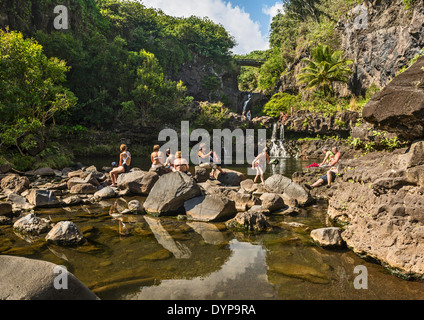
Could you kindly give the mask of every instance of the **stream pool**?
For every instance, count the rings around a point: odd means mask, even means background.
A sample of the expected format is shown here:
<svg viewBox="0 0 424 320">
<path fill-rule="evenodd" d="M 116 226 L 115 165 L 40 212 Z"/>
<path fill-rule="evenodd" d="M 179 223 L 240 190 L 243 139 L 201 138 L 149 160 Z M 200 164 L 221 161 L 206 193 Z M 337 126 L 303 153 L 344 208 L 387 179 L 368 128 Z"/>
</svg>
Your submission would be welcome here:
<svg viewBox="0 0 424 320">
<path fill-rule="evenodd" d="M 322 249 L 311 242 L 309 234 L 312 229 L 331 225 L 326 216 L 327 203 L 319 202 L 314 206 L 302 209 L 297 216 L 284 216 L 277 213 L 268 217 L 274 228 L 270 233 L 234 232 L 226 229 L 224 223 L 208 223 L 180 220 L 175 217 L 156 218 L 145 215 L 125 215 L 123 219 L 125 227 L 109 215 L 110 207 L 118 200 L 112 199 L 93 205 L 80 205 L 68 208 L 37 209 L 36 213 L 41 217 L 51 217 L 52 221 L 73 220 L 79 227 L 88 241 L 83 245 L 72 249 L 46 244 L 44 238 L 24 239 L 9 226 L 0 226 L 0 253 L 44 260 L 63 265 L 102 299 L 149 300 L 204 300 L 225 300 L 358 299 L 423 299 L 424 283 L 405 281 L 390 274 L 380 265 L 367 262 L 348 250 L 335 251 Z M 358 265 L 366 266 L 368 274 L 368 289 L 354 289 L 355 269 Z M 286 175 L 291 176 L 292 172 L 310 163 L 289 159 L 282 167 Z M 94 164 L 100 168 L 109 164 L 108 159 L 95 162 L 81 159 L 84 164 Z M 135 199 L 143 202 L 145 197 L 126 197 L 126 202 Z M 125 201 L 119 199 L 116 206 L 125 208 Z M 120 236 L 119 229 L 129 232 Z M 300 225 L 289 224 L 294 222 Z"/>
</svg>

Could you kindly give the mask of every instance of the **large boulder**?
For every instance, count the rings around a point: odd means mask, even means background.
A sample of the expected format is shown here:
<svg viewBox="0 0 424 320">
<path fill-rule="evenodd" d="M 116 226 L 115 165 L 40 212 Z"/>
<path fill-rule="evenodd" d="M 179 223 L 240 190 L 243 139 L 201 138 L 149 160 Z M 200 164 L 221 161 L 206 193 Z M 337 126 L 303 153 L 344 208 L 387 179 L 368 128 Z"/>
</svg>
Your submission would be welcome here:
<svg viewBox="0 0 424 320">
<path fill-rule="evenodd" d="M 223 169 L 222 168 L 223 172 L 222 174 L 219 170 L 215 170 L 214 175 L 215 178 L 223 184 L 225 185 L 232 186 L 239 186 L 242 181 L 246 179 L 245 175 L 237 171 L 232 170 L 228 169 Z"/>
<path fill-rule="evenodd" d="M 59 205 L 60 203 L 53 191 L 49 190 L 36 189 L 32 189 L 28 195 L 26 197 L 29 203 L 34 206 L 37 207 L 54 207 Z"/>
<path fill-rule="evenodd" d="M 363 119 L 374 124 L 380 129 L 395 133 L 402 138 L 412 140 L 419 139 L 424 137 L 424 69 L 424 57 L 420 57 L 418 61 L 407 70 L 398 76 L 382 90 L 374 95 L 364 108 L 363 113 Z"/>
<path fill-rule="evenodd" d="M 129 190 L 132 194 L 146 195 L 150 192 L 154 185 L 159 179 L 159 175 L 154 172 L 148 172 L 139 170 L 137 171 L 133 171 L 128 173 L 124 173 L 119 175 L 117 181 L 118 186 L 121 190 L 125 190 L 125 189 Z"/>
<path fill-rule="evenodd" d="M 10 174 L 0 180 L 0 185 L 1 189 L 5 190 L 9 190 L 11 192 L 19 194 L 26 190 L 30 188 L 30 182 L 28 178 L 24 176 L 20 176 L 15 174 Z"/>
<path fill-rule="evenodd" d="M 158 215 L 168 215 L 176 213 L 181 209 L 183 209 L 184 202 L 201 194 L 200 188 L 192 177 L 182 172 L 172 172 L 160 177 L 151 190 L 146 200 L 143 205 L 147 213 Z"/>
<path fill-rule="evenodd" d="M 310 235 L 314 242 L 318 244 L 322 247 L 331 248 L 340 248 L 344 246 L 344 242 L 341 235 L 342 234 L 342 230 L 341 228 L 333 227 L 329 227 L 325 228 L 322 228 L 313 230 Z"/>
<path fill-rule="evenodd" d="M 82 233 L 78 227 L 73 222 L 69 221 L 60 221 L 51 229 L 45 238 L 47 242 L 62 246 L 72 246 L 80 244 L 84 241 L 84 237 Z"/>
<path fill-rule="evenodd" d="M 184 203 L 184 207 L 187 215 L 190 220 L 203 221 L 221 221 L 230 219 L 234 217 L 237 213 L 235 202 L 223 196 L 215 195 L 207 195 L 193 198 L 189 200 Z"/>
<path fill-rule="evenodd" d="M 93 293 L 71 273 L 64 274 L 64 269 L 59 269 L 57 265 L 49 262 L 13 256 L 1 255 L 0 258 L 0 289 L 0 300 L 98 300 L 97 296 Z M 67 276 L 67 289 L 55 288 L 55 283 L 64 284 L 64 282 L 58 281 L 58 277 Z"/>
<path fill-rule="evenodd" d="M 37 235 L 48 232 L 51 228 L 51 222 L 46 219 L 37 217 L 34 213 L 30 213 L 19 219 L 14 223 L 13 227 L 15 230 L 24 234 Z"/>
<path fill-rule="evenodd" d="M 286 197 L 296 200 L 297 204 L 301 206 L 307 205 L 312 202 L 312 198 L 310 194 L 305 188 L 298 184 L 294 182 L 290 179 L 282 175 L 278 174 L 274 174 L 265 181 L 265 186 L 269 191 L 273 193 L 282 194 Z"/>
<path fill-rule="evenodd" d="M 273 193 L 265 193 L 260 196 L 261 204 L 261 206 L 267 209 L 271 212 L 273 212 L 284 208 L 285 204 L 283 199 L 279 194 Z"/>
</svg>

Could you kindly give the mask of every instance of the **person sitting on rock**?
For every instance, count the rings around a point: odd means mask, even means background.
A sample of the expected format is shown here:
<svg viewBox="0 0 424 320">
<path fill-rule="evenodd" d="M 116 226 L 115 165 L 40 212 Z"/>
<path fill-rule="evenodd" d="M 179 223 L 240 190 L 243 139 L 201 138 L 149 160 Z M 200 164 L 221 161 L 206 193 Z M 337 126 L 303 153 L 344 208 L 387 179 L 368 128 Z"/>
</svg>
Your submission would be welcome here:
<svg viewBox="0 0 424 320">
<path fill-rule="evenodd" d="M 211 155 L 210 157 L 212 169 L 210 176 L 210 178 L 214 179 L 216 170 L 218 170 L 221 174 L 225 175 L 226 174 L 222 169 L 220 165 L 221 163 L 221 161 L 218 156 L 217 153 L 212 150 L 211 151 Z"/>
<path fill-rule="evenodd" d="M 174 161 L 174 166 L 173 171 L 175 172 L 179 171 L 188 174 L 189 169 L 189 165 L 187 160 L 184 158 L 182 158 L 182 152 L 180 151 L 178 151 L 175 156 L 176 158 Z"/>
<path fill-rule="evenodd" d="M 325 157 L 323 161 L 319 164 L 319 167 L 326 167 L 330 166 L 330 162 L 331 162 L 335 155 L 332 151 L 328 150 L 325 146 L 322 150 L 325 155 Z"/>
<path fill-rule="evenodd" d="M 117 179 L 119 174 L 121 173 L 125 173 L 129 171 L 129 167 L 131 163 L 131 156 L 130 152 L 127 151 L 127 146 L 123 143 L 120 147 L 120 152 L 121 150 L 120 157 L 120 161 L 118 167 L 114 168 L 110 173 L 110 175 L 112 183 L 112 187 L 116 187 L 117 185 Z"/>
<path fill-rule="evenodd" d="M 206 148 L 204 144 L 201 144 L 200 148 L 198 152 L 199 163 L 201 164 L 204 163 L 210 163 L 210 159 L 212 154 L 212 150 L 207 153 L 206 152 Z"/>
<path fill-rule="evenodd" d="M 166 156 L 167 156 L 164 166 L 171 170 L 174 167 L 175 155 L 171 153 L 170 149 L 168 148 L 166 151 Z"/>
<path fill-rule="evenodd" d="M 160 147 L 159 145 L 155 145 L 153 148 L 153 152 L 151 154 L 151 158 L 152 164 L 151 168 L 154 169 L 163 166 L 162 156 L 161 155 L 160 151 Z"/>
<path fill-rule="evenodd" d="M 333 147 L 332 150 L 334 157 L 330 162 L 329 165 L 331 167 L 327 172 L 327 173 L 319 178 L 318 181 L 311 185 L 310 188 L 315 188 L 320 186 L 326 183 L 329 188 L 335 179 L 338 172 L 340 163 L 341 153 L 339 152 L 337 147 Z"/>
</svg>

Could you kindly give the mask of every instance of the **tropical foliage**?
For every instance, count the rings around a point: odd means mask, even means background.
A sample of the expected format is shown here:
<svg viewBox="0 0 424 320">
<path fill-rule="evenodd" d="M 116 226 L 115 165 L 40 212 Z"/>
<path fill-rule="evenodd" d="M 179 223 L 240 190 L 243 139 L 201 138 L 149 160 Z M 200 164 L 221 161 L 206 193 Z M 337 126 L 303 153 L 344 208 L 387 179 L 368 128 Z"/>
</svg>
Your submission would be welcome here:
<svg viewBox="0 0 424 320">
<path fill-rule="evenodd" d="M 311 51 L 311 58 L 306 58 L 302 60 L 308 65 L 300 71 L 300 73 L 297 78 L 301 84 L 306 84 L 306 89 L 319 89 L 323 91 L 325 96 L 330 95 L 334 95 L 334 83 L 339 82 L 348 82 L 351 71 L 348 67 L 348 65 L 354 62 L 351 60 L 347 60 L 343 58 L 343 51 L 332 51 L 329 46 L 320 44 Z"/>
</svg>

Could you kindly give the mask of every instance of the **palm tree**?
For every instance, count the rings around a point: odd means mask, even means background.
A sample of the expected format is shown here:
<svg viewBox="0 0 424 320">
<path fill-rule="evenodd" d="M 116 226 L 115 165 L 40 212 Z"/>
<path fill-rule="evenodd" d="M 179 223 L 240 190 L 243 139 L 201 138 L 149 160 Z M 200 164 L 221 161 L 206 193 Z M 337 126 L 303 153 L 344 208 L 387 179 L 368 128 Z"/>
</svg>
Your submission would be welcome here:
<svg viewBox="0 0 424 320">
<path fill-rule="evenodd" d="M 299 82 L 307 84 L 305 89 L 314 89 L 318 88 L 323 90 L 325 96 L 329 95 L 334 95 L 334 82 L 342 82 L 347 83 L 349 80 L 349 76 L 352 72 L 348 66 L 354 62 L 351 60 L 345 60 L 343 57 L 343 51 L 334 51 L 328 46 L 319 44 L 316 48 L 312 50 L 311 59 L 303 59 L 303 61 L 307 63 L 307 67 L 303 68 L 297 78 Z"/>
</svg>

